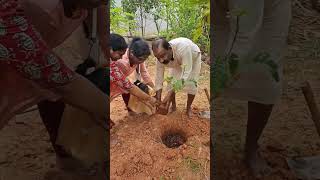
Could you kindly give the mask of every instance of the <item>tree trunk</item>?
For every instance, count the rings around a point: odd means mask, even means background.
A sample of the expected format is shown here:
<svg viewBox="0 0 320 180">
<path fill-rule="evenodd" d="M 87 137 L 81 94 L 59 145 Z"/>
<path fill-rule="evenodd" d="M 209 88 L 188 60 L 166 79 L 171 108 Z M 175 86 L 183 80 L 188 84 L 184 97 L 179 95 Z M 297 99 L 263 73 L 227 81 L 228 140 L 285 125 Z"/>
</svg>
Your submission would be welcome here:
<svg viewBox="0 0 320 180">
<path fill-rule="evenodd" d="M 142 37 L 144 37 L 144 25 L 143 21 L 144 23 L 143 19 L 143 15 L 142 6 L 141 3 L 139 7 L 140 9 L 140 16 L 141 30 Z"/>
<path fill-rule="evenodd" d="M 166 3 L 166 20 L 167 26 L 166 29 L 168 35 L 169 32 L 169 17 L 168 6 Z"/>
<path fill-rule="evenodd" d="M 160 28 L 158 23 L 157 20 L 154 20 L 155 25 L 156 25 L 157 33 L 158 37 L 160 34 Z"/>
<path fill-rule="evenodd" d="M 147 18 L 146 13 L 144 13 L 145 17 L 144 15 L 144 35 L 146 33 L 145 29 L 147 25 Z"/>
</svg>

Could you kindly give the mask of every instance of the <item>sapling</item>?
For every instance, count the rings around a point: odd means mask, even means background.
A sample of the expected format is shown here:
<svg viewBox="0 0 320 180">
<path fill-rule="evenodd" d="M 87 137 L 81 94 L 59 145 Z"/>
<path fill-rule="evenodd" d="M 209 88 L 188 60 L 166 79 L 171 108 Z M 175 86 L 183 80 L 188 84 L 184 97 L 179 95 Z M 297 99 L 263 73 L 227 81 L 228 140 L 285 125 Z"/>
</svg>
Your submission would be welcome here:
<svg viewBox="0 0 320 180">
<path fill-rule="evenodd" d="M 174 94 L 181 91 L 185 88 L 186 84 L 191 83 L 190 85 L 194 84 L 197 88 L 197 81 L 193 80 L 195 79 L 185 80 L 181 78 L 179 79 L 174 78 L 176 77 L 169 76 L 165 78 L 164 81 L 170 88 L 169 90 L 168 88 L 168 93 L 172 93 L 167 95 L 163 100 L 162 103 L 163 104 L 158 107 L 158 113 L 163 114 L 167 114 L 171 102 L 172 102 Z M 182 69 L 183 69 L 182 74 L 182 75 L 184 74 L 186 65 L 181 65 Z"/>
<path fill-rule="evenodd" d="M 251 54 L 241 58 L 247 59 L 245 60 L 240 60 L 240 58 L 236 53 L 232 53 L 237 37 L 239 31 L 239 27 L 240 17 L 246 15 L 246 12 L 243 10 L 235 10 L 230 12 L 230 18 L 236 18 L 236 28 L 232 43 L 228 51 L 225 56 L 221 57 L 221 56 L 215 58 L 212 63 L 210 71 L 211 81 L 211 91 L 213 94 L 210 101 L 213 102 L 213 99 L 217 97 L 227 88 L 231 86 L 234 82 L 240 78 L 239 67 L 246 68 L 250 65 L 259 64 L 266 66 L 271 75 L 276 82 L 279 82 L 280 78 L 278 72 L 278 65 L 274 62 L 269 54 L 265 52 L 260 52 L 253 55 Z"/>
</svg>

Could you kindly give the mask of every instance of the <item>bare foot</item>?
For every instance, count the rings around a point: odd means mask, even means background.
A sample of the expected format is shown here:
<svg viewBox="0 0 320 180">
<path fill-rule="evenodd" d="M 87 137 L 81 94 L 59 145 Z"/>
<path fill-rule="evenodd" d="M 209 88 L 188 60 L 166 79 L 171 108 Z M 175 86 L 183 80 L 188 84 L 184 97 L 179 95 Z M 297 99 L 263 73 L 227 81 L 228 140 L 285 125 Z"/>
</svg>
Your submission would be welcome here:
<svg viewBox="0 0 320 180">
<path fill-rule="evenodd" d="M 264 159 L 260 156 L 258 152 L 251 154 L 246 157 L 245 162 L 251 172 L 255 178 L 261 178 L 270 175 L 272 171 L 272 169 L 268 164 L 265 159 Z"/>
<path fill-rule="evenodd" d="M 186 113 L 189 119 L 190 118 L 192 117 L 192 112 L 191 108 L 187 108 L 187 112 Z"/>
</svg>

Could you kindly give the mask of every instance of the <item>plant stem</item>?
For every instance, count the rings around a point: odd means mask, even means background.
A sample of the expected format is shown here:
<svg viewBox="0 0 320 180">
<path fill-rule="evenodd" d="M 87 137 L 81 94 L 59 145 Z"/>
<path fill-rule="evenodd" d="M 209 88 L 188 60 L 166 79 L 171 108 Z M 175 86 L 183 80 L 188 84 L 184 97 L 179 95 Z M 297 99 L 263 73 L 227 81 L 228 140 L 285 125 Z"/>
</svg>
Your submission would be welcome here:
<svg viewBox="0 0 320 180">
<path fill-rule="evenodd" d="M 239 16 L 237 16 L 236 21 L 236 28 L 235 35 L 234 35 L 232 43 L 230 48 L 225 58 L 226 59 L 228 59 L 229 58 L 232 51 L 237 37 L 239 30 Z"/>
</svg>

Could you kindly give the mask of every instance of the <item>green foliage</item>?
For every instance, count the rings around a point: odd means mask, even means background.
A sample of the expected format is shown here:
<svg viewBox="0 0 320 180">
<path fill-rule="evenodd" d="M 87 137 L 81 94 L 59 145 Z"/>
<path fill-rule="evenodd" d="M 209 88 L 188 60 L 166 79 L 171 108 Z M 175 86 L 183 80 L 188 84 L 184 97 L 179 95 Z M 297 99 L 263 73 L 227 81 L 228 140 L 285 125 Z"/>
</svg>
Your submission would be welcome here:
<svg viewBox="0 0 320 180">
<path fill-rule="evenodd" d="M 174 92 L 178 92 L 182 90 L 185 86 L 186 84 L 191 83 L 193 83 L 197 88 L 197 81 L 193 80 L 176 79 L 174 77 L 170 76 L 169 76 L 165 78 L 164 81 L 165 82 L 170 85 L 171 85 L 171 86 L 174 91 Z M 185 65 L 182 65 L 183 70 L 182 75 L 185 71 Z"/>
<path fill-rule="evenodd" d="M 157 0 L 122 0 L 121 3 L 124 10 L 124 12 L 126 12 L 135 15 L 132 19 L 133 20 L 136 18 L 134 17 L 138 17 L 140 21 L 139 27 L 141 30 L 142 37 L 143 35 L 144 37 L 145 25 L 146 24 L 144 24 L 148 14 L 150 14 L 151 10 L 154 9 L 158 2 Z M 130 27 L 130 29 L 129 31 L 133 30 L 134 27 Z"/>
<path fill-rule="evenodd" d="M 271 58 L 269 54 L 262 52 L 263 53 L 258 53 L 252 58 L 251 58 L 247 61 L 241 61 L 237 55 L 233 54 L 231 54 L 229 58 L 225 57 L 224 58 L 218 57 L 213 61 L 210 72 L 211 80 L 211 89 L 214 97 L 215 97 L 222 93 L 224 89 L 228 87 L 238 78 L 239 78 L 239 73 L 238 71 L 240 66 L 244 68 L 248 67 L 251 65 L 257 64 L 261 64 L 267 67 L 274 80 L 274 81 L 279 82 L 280 78 L 278 72 L 278 66 Z"/>
<path fill-rule="evenodd" d="M 162 0 L 163 7 L 162 9 L 164 16 L 163 16 L 165 20 L 168 24 L 167 30 L 160 33 L 160 34 L 165 37 L 169 39 L 180 37 L 185 37 L 190 39 L 200 46 L 200 49 L 208 53 L 210 48 L 210 1 L 208 0 Z"/>
<path fill-rule="evenodd" d="M 145 30 L 145 21 L 147 17 L 153 17 L 153 21 L 157 29 L 159 36 L 163 36 L 169 39 L 180 37 L 185 37 L 192 40 L 199 45 L 200 49 L 208 54 L 210 47 L 210 0 L 121 0 L 121 7 L 116 7 L 113 0 L 111 4 L 111 30 L 118 32 L 129 32 L 131 34 L 137 33 L 134 31 L 138 26 L 143 37 Z M 167 25 L 166 30 L 160 32 L 160 25 L 166 21 Z M 138 25 L 137 23 L 138 18 L 140 23 Z M 136 20 L 136 24 L 132 22 Z"/>
<path fill-rule="evenodd" d="M 233 54 L 232 53 L 228 61 L 229 70 L 231 75 L 235 75 L 239 66 L 239 60 L 237 55 Z"/>
<path fill-rule="evenodd" d="M 193 173 L 198 173 L 200 172 L 202 167 L 201 164 L 194 159 L 193 159 L 190 157 L 186 157 L 184 160 L 184 162 Z"/>
<path fill-rule="evenodd" d="M 176 92 L 180 91 L 182 90 L 184 86 L 184 81 L 183 83 L 182 79 L 180 79 L 178 80 L 172 77 L 166 77 L 164 81 L 168 84 L 170 84 L 172 87 L 175 93 Z"/>
<path fill-rule="evenodd" d="M 233 17 L 237 17 L 246 16 L 247 14 L 247 12 L 243 9 L 233 9 L 230 13 L 231 16 Z"/>
<path fill-rule="evenodd" d="M 215 59 L 214 60 L 211 67 L 210 71 L 211 81 L 210 80 L 211 86 L 211 92 L 213 93 L 214 97 L 222 93 L 222 92 L 228 85 L 232 83 L 232 77 L 235 77 L 236 74 L 239 66 L 238 62 L 239 62 L 237 55 L 233 54 L 232 54 L 229 59 L 219 57 Z"/>
<path fill-rule="evenodd" d="M 279 82 L 280 78 L 278 72 L 278 65 L 271 59 L 270 54 L 266 53 L 261 53 L 257 54 L 253 59 L 253 62 L 256 63 L 264 64 L 264 65 L 268 66 L 269 71 L 272 75 L 272 76 L 276 82 Z"/>
<path fill-rule="evenodd" d="M 110 17 L 111 21 L 110 28 L 111 32 L 115 32 L 122 35 L 127 33 L 130 28 L 135 27 L 134 15 L 125 11 L 124 13 L 122 7 L 115 7 L 111 9 L 110 13 Z"/>
<path fill-rule="evenodd" d="M 173 77 L 169 76 L 165 78 L 164 81 L 165 82 L 170 85 L 171 85 L 171 86 L 174 91 L 174 92 L 178 92 L 182 90 L 185 87 L 186 83 L 194 83 L 195 85 L 196 86 L 197 86 L 197 82 L 194 80 L 185 80 L 185 81 L 182 79 L 176 79 Z"/>
<path fill-rule="evenodd" d="M 231 17 L 237 19 L 237 28 L 236 32 L 231 48 L 227 54 L 223 57 L 218 57 L 213 60 L 210 71 L 211 80 L 210 84 L 211 90 L 213 94 L 213 98 L 219 96 L 225 89 L 233 84 L 239 77 L 239 68 L 240 66 L 245 68 L 251 65 L 256 64 L 260 64 L 265 65 L 268 69 L 274 80 L 274 81 L 279 82 L 280 78 L 278 72 L 278 66 L 271 58 L 270 54 L 263 52 L 258 53 L 251 58 L 249 57 L 244 57 L 248 59 L 248 61 L 240 60 L 238 56 L 232 52 L 233 45 L 237 37 L 237 33 L 239 28 L 239 20 L 241 16 L 245 16 L 247 12 L 238 9 L 230 12 Z"/>
</svg>

